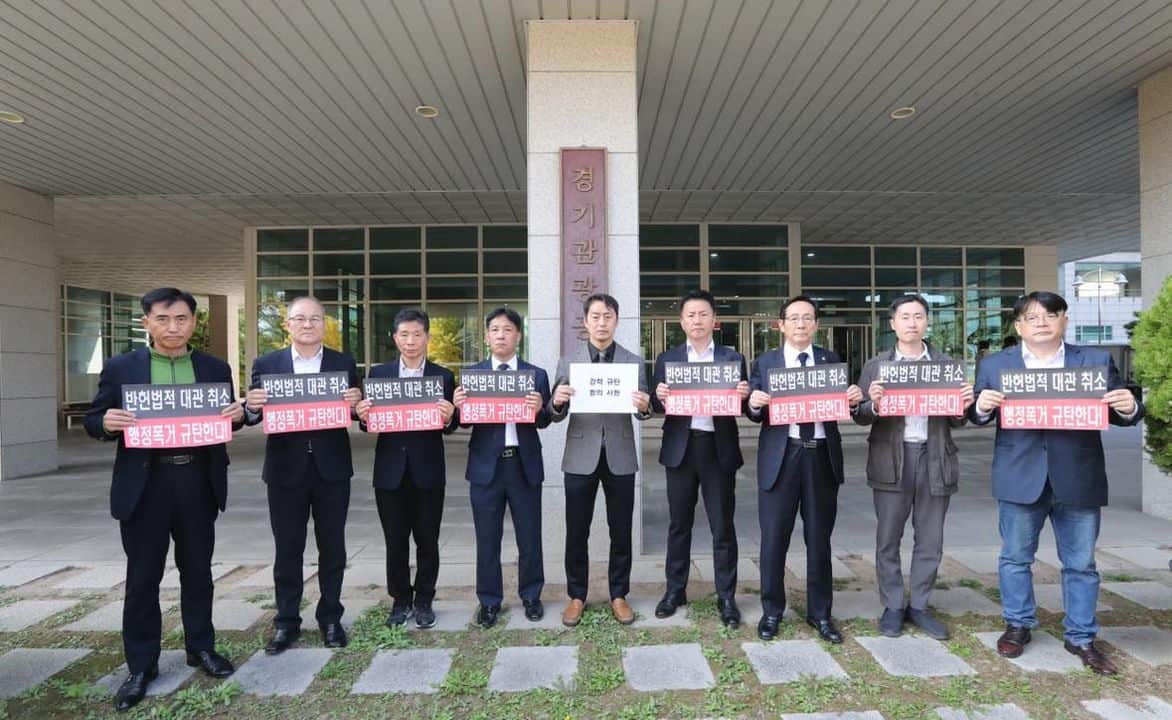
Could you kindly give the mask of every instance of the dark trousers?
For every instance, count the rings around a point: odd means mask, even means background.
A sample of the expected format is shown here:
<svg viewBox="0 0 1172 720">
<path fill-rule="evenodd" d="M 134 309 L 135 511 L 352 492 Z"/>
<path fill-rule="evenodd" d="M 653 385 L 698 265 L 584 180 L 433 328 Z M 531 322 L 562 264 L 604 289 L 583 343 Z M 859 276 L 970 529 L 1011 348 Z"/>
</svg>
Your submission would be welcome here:
<svg viewBox="0 0 1172 720">
<path fill-rule="evenodd" d="M 544 583 L 541 523 L 541 485 L 530 485 L 525 478 L 519 457 L 498 459 L 492 482 L 487 485 L 471 484 L 470 497 L 476 536 L 476 593 L 482 606 L 500 606 L 503 599 L 503 582 L 501 564 L 501 545 L 506 504 L 513 523 L 518 551 L 518 592 L 523 601 L 539 600 Z"/>
<path fill-rule="evenodd" d="M 439 568 L 439 536 L 445 496 L 445 488 L 420 488 L 413 481 L 409 466 L 399 486 L 392 490 L 375 488 L 375 499 L 386 545 L 386 569 L 388 593 L 397 603 L 414 604 L 428 604 L 433 600 Z M 409 554 L 411 536 L 416 544 L 416 570 L 414 587 L 411 581 Z"/>
<path fill-rule="evenodd" d="M 175 541 L 175 559 L 181 581 L 181 613 L 187 651 L 214 650 L 214 631 L 212 620 L 213 582 L 210 568 L 215 542 L 214 524 L 218 511 L 204 460 L 182 466 L 154 464 L 140 500 L 132 516 L 120 523 L 121 539 L 127 558 L 122 634 L 128 668 L 131 673 L 145 672 L 158 662 L 161 644 L 161 614 L 159 602 L 159 585 L 164 574 L 170 539 Z"/>
<path fill-rule="evenodd" d="M 300 607 L 303 591 L 303 561 L 309 517 L 312 513 L 319 561 L 318 577 L 320 596 L 315 615 L 319 626 L 340 621 L 344 610 L 340 600 L 342 583 L 347 557 L 345 546 L 345 527 L 350 496 L 350 481 L 328 482 L 323 479 L 311 458 L 301 483 L 288 485 L 268 484 L 267 492 L 270 521 L 275 543 L 274 581 L 277 611 L 273 622 L 275 626 L 296 629 L 301 626 Z"/>
<path fill-rule="evenodd" d="M 628 594 L 630 573 L 632 564 L 632 519 L 634 504 L 634 474 L 614 475 L 610 472 L 603 449 L 597 469 L 591 475 L 565 473 L 566 528 L 565 568 L 567 580 L 567 594 L 572 599 L 586 600 L 589 576 L 588 542 L 598 488 L 602 486 L 605 498 L 610 542 L 608 573 L 610 599 L 623 598 Z"/>
<path fill-rule="evenodd" d="M 769 491 L 759 490 L 758 501 L 761 536 L 760 564 L 763 613 L 767 615 L 781 615 L 786 605 L 784 581 L 785 561 L 796 517 L 799 512 L 803 521 L 803 533 L 807 554 L 807 598 L 806 617 L 818 620 L 830 619 L 833 587 L 832 578 L 830 540 L 837 514 L 838 483 L 831 467 L 827 448 L 821 442 L 817 448 L 807 449 L 790 439 L 778 482 Z"/>
<path fill-rule="evenodd" d="M 678 468 L 665 468 L 669 516 L 669 526 L 665 567 L 668 592 L 685 591 L 688 581 L 693 523 L 698 496 L 702 494 L 713 540 L 714 575 L 717 596 L 731 599 L 735 593 L 737 578 L 738 547 L 734 524 L 735 496 L 735 472 L 724 471 L 718 463 L 714 435 L 710 433 L 692 433 L 682 462 Z"/>
</svg>

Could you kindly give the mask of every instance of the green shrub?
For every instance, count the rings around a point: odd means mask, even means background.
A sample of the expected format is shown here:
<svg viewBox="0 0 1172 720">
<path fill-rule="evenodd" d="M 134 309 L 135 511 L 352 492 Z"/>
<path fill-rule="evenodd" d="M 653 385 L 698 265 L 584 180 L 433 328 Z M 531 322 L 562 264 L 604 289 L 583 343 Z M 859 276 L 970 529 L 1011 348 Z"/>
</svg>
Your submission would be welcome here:
<svg viewBox="0 0 1172 720">
<path fill-rule="evenodd" d="M 1146 390 L 1145 407 L 1146 447 L 1154 464 L 1166 473 L 1172 473 L 1172 278 L 1168 278 L 1150 307 L 1140 315 L 1132 337 L 1137 382 Z"/>
</svg>

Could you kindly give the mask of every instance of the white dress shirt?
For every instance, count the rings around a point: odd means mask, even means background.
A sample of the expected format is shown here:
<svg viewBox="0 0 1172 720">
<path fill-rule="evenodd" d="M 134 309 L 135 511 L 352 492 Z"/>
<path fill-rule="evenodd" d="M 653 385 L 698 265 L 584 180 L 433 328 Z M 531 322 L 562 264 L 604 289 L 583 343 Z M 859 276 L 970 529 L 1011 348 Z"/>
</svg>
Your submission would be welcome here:
<svg viewBox="0 0 1172 720">
<path fill-rule="evenodd" d="M 505 447 L 519 447 L 516 424 L 514 423 L 505 423 Z M 506 361 L 498 360 L 495 356 L 491 357 L 492 370 L 498 370 L 499 366 L 503 364 L 508 366 L 509 369 L 515 371 L 518 369 L 518 357 L 515 355 Z"/>
<path fill-rule="evenodd" d="M 426 364 L 426 358 L 423 359 L 418 369 L 413 369 L 409 368 L 405 365 L 401 356 L 400 355 L 399 364 L 399 378 L 419 378 L 423 377 Z"/>
<path fill-rule="evenodd" d="M 321 367 L 324 350 L 324 345 L 319 347 L 315 355 L 308 358 L 304 358 L 299 354 L 294 346 L 290 346 L 290 352 L 292 356 L 292 362 L 293 372 L 296 374 L 317 373 L 321 372 Z"/>
<path fill-rule="evenodd" d="M 928 426 L 929 420 L 927 416 L 919 415 L 905 416 L 905 427 L 903 437 L 904 442 L 915 443 L 926 443 L 928 438 Z M 895 361 L 923 361 L 930 360 L 927 345 L 923 343 L 921 353 L 915 357 L 905 356 L 900 353 L 897 346 L 894 355 Z"/>
<path fill-rule="evenodd" d="M 687 356 L 689 362 L 705 362 L 710 363 L 714 361 L 714 340 L 711 340 L 703 353 L 697 352 L 690 341 L 686 342 Z M 715 428 L 712 416 L 692 416 L 690 425 L 691 429 L 709 432 L 714 432 Z"/>
<path fill-rule="evenodd" d="M 800 350 L 793 347 L 787 342 L 781 346 L 786 367 L 802 367 L 802 363 L 798 360 L 798 355 L 803 352 L 809 355 L 806 366 L 815 366 L 815 358 L 814 347 L 812 343 L 805 348 Z M 826 439 L 823 423 L 817 421 L 814 425 L 814 439 Z M 801 440 L 799 423 L 790 423 L 789 428 L 789 437 L 796 440 Z"/>
</svg>

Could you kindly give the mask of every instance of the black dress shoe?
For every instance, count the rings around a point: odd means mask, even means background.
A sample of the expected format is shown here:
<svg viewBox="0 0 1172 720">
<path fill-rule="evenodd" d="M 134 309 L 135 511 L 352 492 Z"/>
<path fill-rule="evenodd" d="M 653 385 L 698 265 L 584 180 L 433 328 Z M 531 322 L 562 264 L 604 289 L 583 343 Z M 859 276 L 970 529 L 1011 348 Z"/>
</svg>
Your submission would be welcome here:
<svg viewBox="0 0 1172 720">
<path fill-rule="evenodd" d="M 385 624 L 389 627 L 400 625 L 405 625 L 407 621 L 412 615 L 414 609 L 411 603 L 397 600 L 394 602 Z"/>
<path fill-rule="evenodd" d="M 117 712 L 126 712 L 143 700 L 146 695 L 150 682 L 158 677 L 158 670 L 156 666 L 145 672 L 129 674 L 127 678 L 116 692 L 114 699 L 114 706 Z"/>
<path fill-rule="evenodd" d="M 525 617 L 532 622 L 540 621 L 544 615 L 544 610 L 543 603 L 538 599 L 530 601 L 523 601 Z"/>
<path fill-rule="evenodd" d="M 779 628 L 781 621 L 781 615 L 763 615 L 758 624 L 757 631 L 759 638 L 764 641 L 770 641 L 776 638 L 779 632 Z"/>
<path fill-rule="evenodd" d="M 419 601 L 414 608 L 414 614 L 417 627 L 421 629 L 428 629 L 434 627 L 436 623 L 436 616 L 433 610 L 430 602 L 424 603 Z"/>
<path fill-rule="evenodd" d="M 718 598 L 717 603 L 720 618 L 723 625 L 729 628 L 735 629 L 741 624 L 741 614 L 733 597 L 728 598 Z"/>
<path fill-rule="evenodd" d="M 664 595 L 655 608 L 655 617 L 662 619 L 674 615 L 678 607 L 687 605 L 687 601 L 686 594 L 682 591 L 674 592 L 668 590 Z"/>
<path fill-rule="evenodd" d="M 476 623 L 483 628 L 487 629 L 493 627 L 496 623 L 501 609 L 499 605 L 491 606 L 487 606 L 481 605 L 477 614 Z"/>
<path fill-rule="evenodd" d="M 300 635 L 300 630 L 293 628 L 278 627 L 274 629 L 274 634 L 265 648 L 266 655 L 278 655 L 291 647 L 298 639 Z"/>
<path fill-rule="evenodd" d="M 807 618 L 807 624 L 814 628 L 822 639 L 833 644 L 839 644 L 843 643 L 843 636 L 830 619 L 816 620 L 812 618 Z"/>
<path fill-rule="evenodd" d="M 320 626 L 320 629 L 323 645 L 328 648 L 342 648 L 346 647 L 348 640 L 346 632 L 340 622 L 334 622 Z"/>
<path fill-rule="evenodd" d="M 203 650 L 194 653 L 188 652 L 186 658 L 187 666 L 199 668 L 208 675 L 215 678 L 223 678 L 232 675 L 235 669 L 230 661 L 213 651 Z"/>
</svg>

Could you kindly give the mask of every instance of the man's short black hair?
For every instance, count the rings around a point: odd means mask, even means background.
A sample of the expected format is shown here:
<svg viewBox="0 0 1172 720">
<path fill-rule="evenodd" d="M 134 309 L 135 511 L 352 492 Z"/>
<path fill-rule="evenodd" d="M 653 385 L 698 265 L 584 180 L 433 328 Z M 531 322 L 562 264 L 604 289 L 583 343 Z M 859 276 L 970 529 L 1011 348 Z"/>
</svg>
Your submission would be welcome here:
<svg viewBox="0 0 1172 720">
<path fill-rule="evenodd" d="M 196 301 L 191 293 L 171 287 L 153 289 L 142 296 L 141 305 L 144 315 L 149 315 L 153 306 L 160 303 L 169 306 L 180 301 L 186 303 L 194 316 L 198 307 Z"/>
<path fill-rule="evenodd" d="M 804 302 L 809 304 L 813 307 L 815 320 L 819 319 L 820 313 L 820 309 L 818 303 L 810 296 L 802 294 L 791 297 L 782 304 L 779 311 L 779 318 L 784 320 L 788 309 L 793 304 L 799 302 Z"/>
<path fill-rule="evenodd" d="M 616 316 L 619 314 L 619 305 L 617 299 L 610 295 L 605 293 L 595 293 L 586 298 L 583 303 L 583 315 L 588 314 L 591 306 L 596 302 L 602 302 L 608 308 L 614 312 Z"/>
<path fill-rule="evenodd" d="M 485 322 L 486 330 L 490 326 L 493 320 L 501 316 L 503 316 L 514 325 L 519 332 L 523 332 L 522 318 L 517 311 L 511 308 L 504 306 L 500 306 L 489 312 L 486 317 Z"/>
<path fill-rule="evenodd" d="M 1004 349 L 1018 345 L 1018 340 L 1016 336 L 1006 336 L 1002 343 L 1002 349 Z"/>
<path fill-rule="evenodd" d="M 922 295 L 914 293 L 906 293 L 895 298 L 892 302 L 889 308 L 889 317 L 894 318 L 899 307 L 905 304 L 912 302 L 918 303 L 924 308 L 925 314 L 930 314 L 930 308 L 927 301 Z"/>
<path fill-rule="evenodd" d="M 701 300 L 708 303 L 714 314 L 716 310 L 716 301 L 713 295 L 708 291 L 704 289 L 697 289 L 688 292 L 681 298 L 679 304 L 681 314 L 686 303 L 695 300 Z"/>
<path fill-rule="evenodd" d="M 986 339 L 987 340 L 980 340 L 977 344 L 977 350 L 986 350 L 990 348 L 990 341 Z"/>
<path fill-rule="evenodd" d="M 1068 305 L 1064 298 L 1059 294 L 1048 291 L 1034 291 L 1018 298 L 1014 305 L 1014 316 L 1015 320 L 1021 319 L 1027 307 L 1036 302 L 1048 312 L 1059 313 L 1067 311 Z"/>
<path fill-rule="evenodd" d="M 429 333 L 430 327 L 429 322 L 429 318 L 426 312 L 419 308 L 412 307 L 399 310 L 393 318 L 392 328 L 392 333 L 397 333 L 401 324 L 412 322 L 419 323 L 423 326 L 425 333 Z"/>
</svg>

